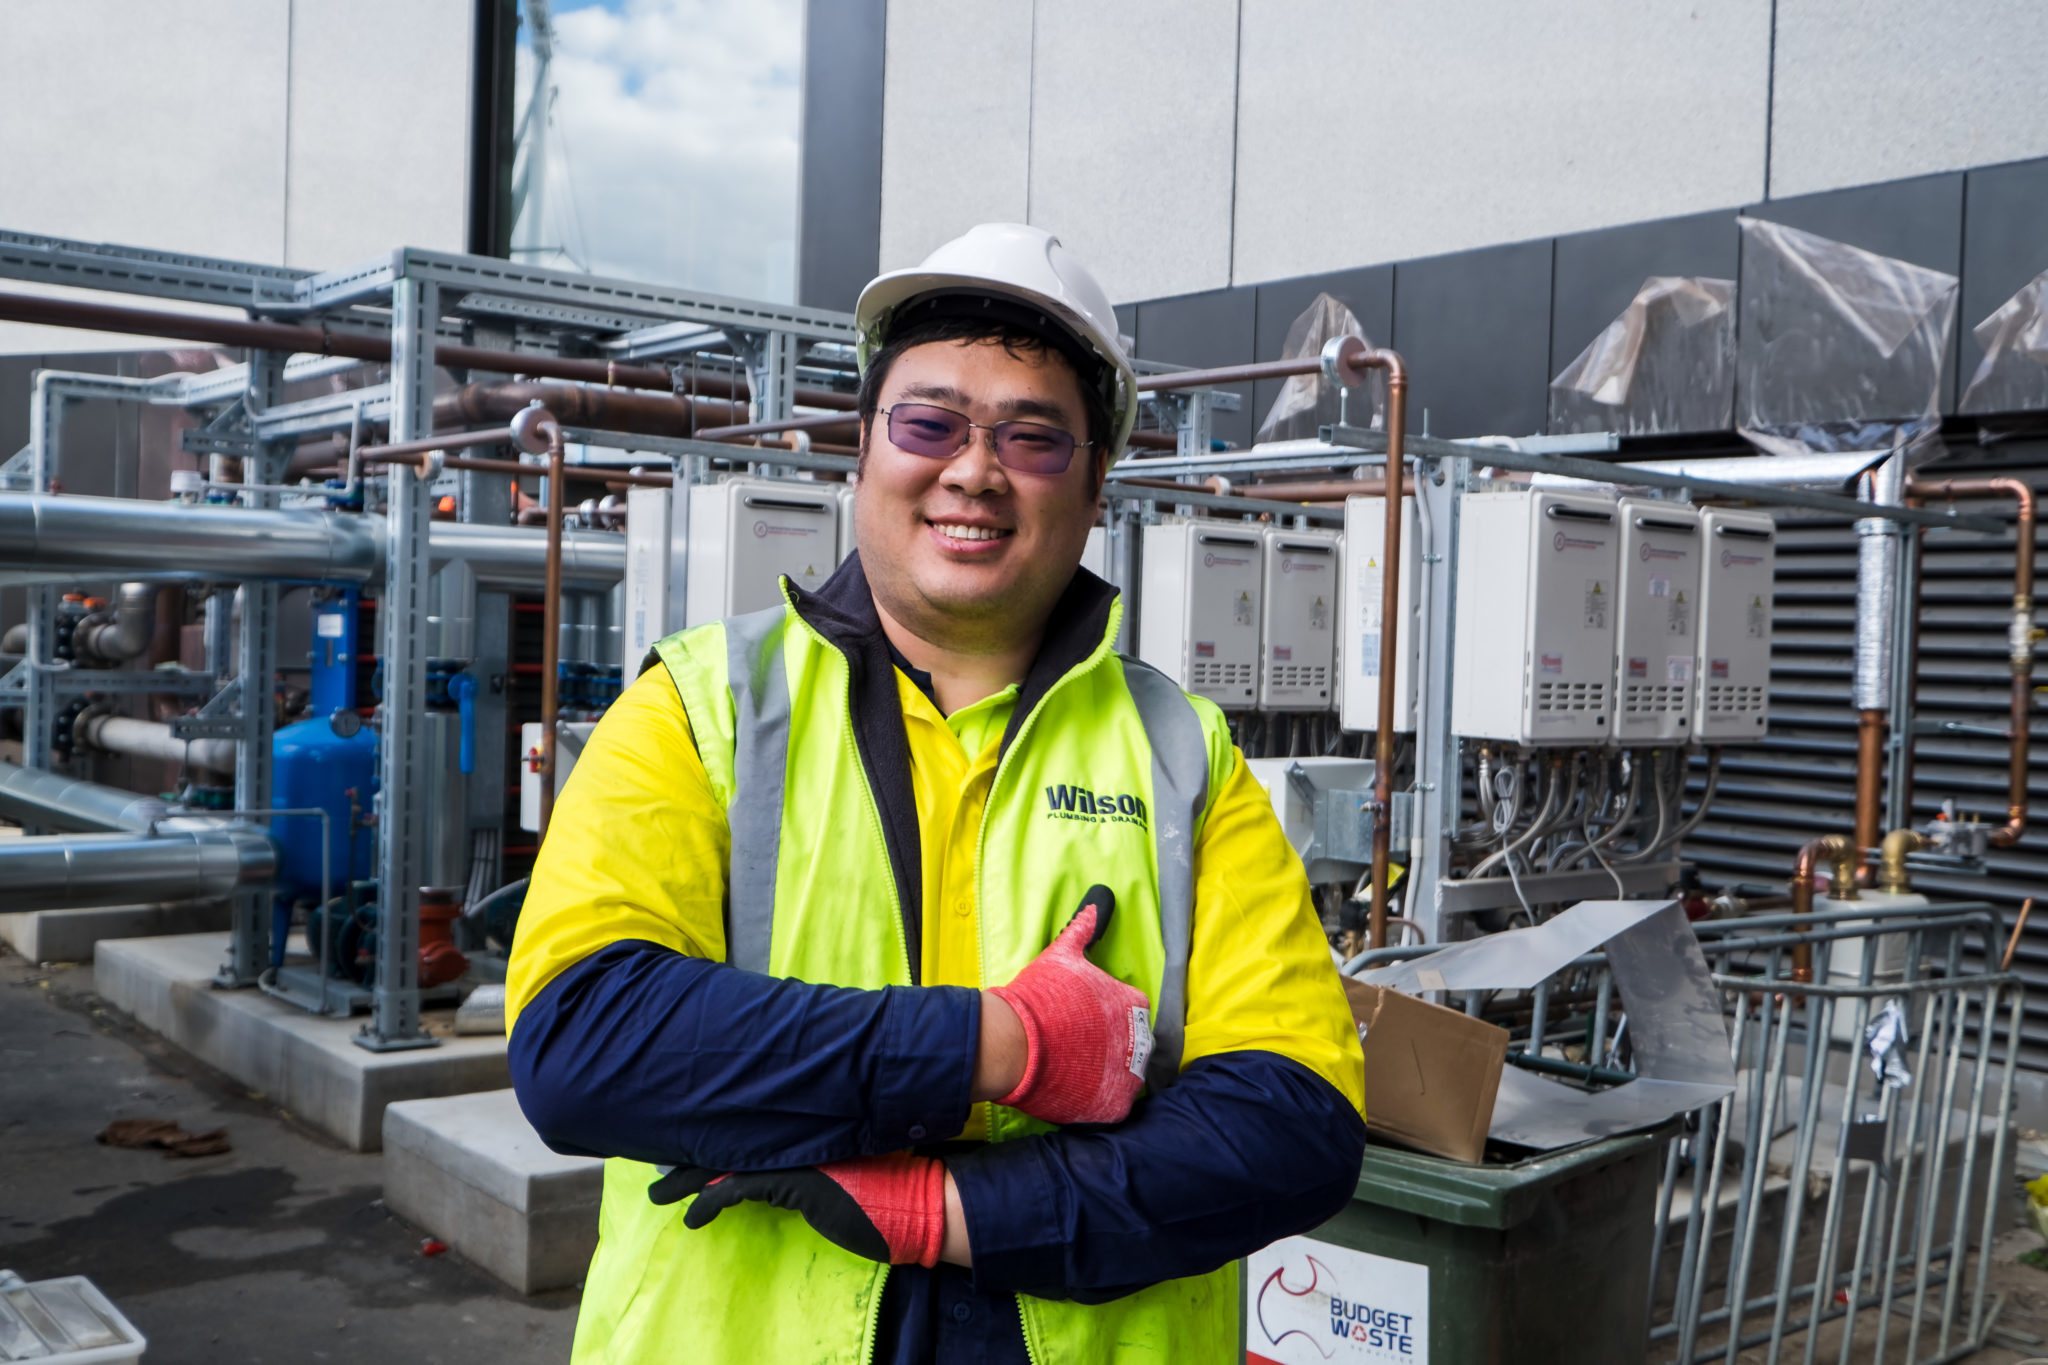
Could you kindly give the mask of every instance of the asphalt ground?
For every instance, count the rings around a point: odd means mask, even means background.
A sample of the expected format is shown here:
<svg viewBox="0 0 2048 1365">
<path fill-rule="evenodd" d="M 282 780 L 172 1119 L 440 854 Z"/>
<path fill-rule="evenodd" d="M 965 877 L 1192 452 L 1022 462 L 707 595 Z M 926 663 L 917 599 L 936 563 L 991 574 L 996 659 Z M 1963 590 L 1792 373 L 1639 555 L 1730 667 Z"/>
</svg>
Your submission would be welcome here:
<svg viewBox="0 0 2048 1365">
<path fill-rule="evenodd" d="M 0 1264 L 32 1281 L 74 1274 L 88 1275 L 149 1340 L 146 1362 L 375 1362 L 379 1365 L 518 1365 L 569 1360 L 577 1292 L 522 1298 L 452 1252 L 424 1256 L 420 1243 L 430 1234 L 396 1216 L 382 1204 L 382 1154 L 354 1154 L 279 1107 L 138 1026 L 93 994 L 90 965 L 36 966 L 0 948 Z M 190 1133 L 226 1128 L 231 1152 L 190 1158 L 100 1145 L 95 1136 L 117 1118 L 169 1119 Z"/>
</svg>

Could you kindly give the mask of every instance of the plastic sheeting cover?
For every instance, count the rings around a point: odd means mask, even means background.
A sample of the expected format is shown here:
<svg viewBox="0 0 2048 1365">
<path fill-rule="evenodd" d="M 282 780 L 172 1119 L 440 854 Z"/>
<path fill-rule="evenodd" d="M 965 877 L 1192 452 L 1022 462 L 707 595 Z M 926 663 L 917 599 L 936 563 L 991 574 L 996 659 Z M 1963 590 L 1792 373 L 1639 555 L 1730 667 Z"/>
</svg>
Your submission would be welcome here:
<svg viewBox="0 0 2048 1365">
<path fill-rule="evenodd" d="M 1737 366 L 1736 426 L 1764 429 L 1937 416 L 1941 379 L 1957 305 L 1957 277 L 1772 222 L 1741 216 L 1745 269 Z"/>
<path fill-rule="evenodd" d="M 1255 435 L 1258 442 L 1315 438 L 1322 427 L 1338 423 L 1343 416 L 1343 391 L 1318 372 L 1288 377 Z M 1328 293 L 1319 293 L 1306 309 L 1291 323 L 1280 359 L 1311 360 L 1318 358 L 1328 341 L 1338 336 L 1356 336 L 1373 345 L 1348 307 Z M 1365 384 L 1350 394 L 1349 425 L 1384 430 L 1386 394 L 1384 371 L 1372 371 Z"/>
<path fill-rule="evenodd" d="M 1972 329 L 1984 355 L 1959 404 L 1964 413 L 1984 413 L 2048 407 L 2048 271 L 2036 277 Z"/>
<path fill-rule="evenodd" d="M 1622 436 L 1727 429 L 1734 399 L 1735 344 L 1735 281 L 1708 277 L 1651 276 L 1629 304 L 1549 385 L 1549 431 L 1553 433 L 1612 431 Z"/>
</svg>

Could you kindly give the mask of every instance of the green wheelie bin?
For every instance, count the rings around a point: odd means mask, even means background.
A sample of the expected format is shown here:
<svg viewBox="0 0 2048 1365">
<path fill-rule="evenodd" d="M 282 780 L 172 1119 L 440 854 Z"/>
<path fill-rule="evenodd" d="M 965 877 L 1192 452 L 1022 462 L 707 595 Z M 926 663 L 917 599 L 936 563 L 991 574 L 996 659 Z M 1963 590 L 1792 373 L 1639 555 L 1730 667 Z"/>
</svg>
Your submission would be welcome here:
<svg viewBox="0 0 2048 1365">
<path fill-rule="evenodd" d="M 1247 1260 L 1245 1307 L 1247 1359 L 1250 1365 L 1476 1365 L 1487 1362 L 1643 1365 L 1648 1339 L 1650 1253 L 1665 1130 L 1612 1138 L 1507 1164 L 1472 1165 L 1382 1146 L 1368 1147 L 1354 1199 L 1343 1211 L 1307 1236 L 1284 1239 Z"/>
</svg>

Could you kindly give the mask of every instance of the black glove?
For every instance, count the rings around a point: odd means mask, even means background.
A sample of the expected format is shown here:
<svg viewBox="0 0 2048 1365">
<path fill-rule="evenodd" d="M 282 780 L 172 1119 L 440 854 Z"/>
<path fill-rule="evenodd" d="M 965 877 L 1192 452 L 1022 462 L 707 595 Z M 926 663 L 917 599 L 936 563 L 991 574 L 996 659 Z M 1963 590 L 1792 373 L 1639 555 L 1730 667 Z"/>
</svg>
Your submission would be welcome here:
<svg viewBox="0 0 2048 1365">
<path fill-rule="evenodd" d="M 700 1166 L 676 1167 L 649 1186 L 649 1200 L 663 1206 L 698 1196 L 682 1220 L 692 1230 L 701 1229 L 731 1205 L 757 1200 L 799 1213 L 820 1236 L 857 1255 L 883 1263 L 935 1265 L 944 1231 L 944 1167 L 938 1160 L 898 1152 L 886 1156 L 854 1158 L 825 1165 L 758 1172 L 727 1173 Z"/>
</svg>

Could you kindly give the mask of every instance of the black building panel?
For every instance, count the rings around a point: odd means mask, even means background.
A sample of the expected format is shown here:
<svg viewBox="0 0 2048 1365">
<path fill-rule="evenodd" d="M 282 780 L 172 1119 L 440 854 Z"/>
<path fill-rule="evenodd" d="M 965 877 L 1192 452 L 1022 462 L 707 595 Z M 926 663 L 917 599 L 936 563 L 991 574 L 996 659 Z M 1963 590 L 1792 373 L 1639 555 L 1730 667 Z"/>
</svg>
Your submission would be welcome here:
<svg viewBox="0 0 2048 1365">
<path fill-rule="evenodd" d="M 1961 303 L 1959 308 L 1960 362 L 1957 372 L 1959 402 L 1984 356 L 1972 330 L 2028 283 L 2048 269 L 2048 158 L 1985 168 L 1966 173 Z"/>
<path fill-rule="evenodd" d="M 1255 359 L 1256 291 L 1248 286 L 1181 296 L 1138 304 L 1136 354 L 1144 359 L 1201 368 L 1243 364 Z M 1254 422 L 1250 384 L 1231 387 L 1230 391 L 1240 393 L 1241 411 L 1214 415 L 1215 437 L 1241 447 L 1250 445 Z"/>
<path fill-rule="evenodd" d="M 1953 275 L 1961 274 L 1964 174 L 1957 172 L 1906 179 L 1769 201 L 1746 208 L 1744 214 L 1782 224 Z M 1956 401 L 1956 344 L 1952 336 L 1942 384 L 1941 411 L 1954 412 Z M 1958 331 L 1965 325 L 1959 308 Z"/>
<path fill-rule="evenodd" d="M 882 115 L 886 0 L 840 0 L 832 4 L 805 4 L 799 184 L 797 292 L 800 305 L 851 311 L 863 286 L 878 272 L 881 201 Z"/>
<path fill-rule="evenodd" d="M 1360 322 L 1368 339 L 1376 346 L 1388 346 L 1393 324 L 1394 266 L 1386 265 L 1286 279 L 1257 285 L 1256 360 L 1280 359 L 1290 326 L 1320 293 L 1328 293 L 1347 306 Z M 1285 381 L 1267 380 L 1254 385 L 1252 422 L 1254 434 Z"/>
<path fill-rule="evenodd" d="M 1532 434 L 1545 430 L 1551 312 L 1552 240 L 1541 238 L 1396 265 L 1392 346 L 1403 355 L 1411 375 L 1407 428 L 1421 433 L 1427 411 L 1428 434 L 1443 437 Z"/>
<path fill-rule="evenodd" d="M 1549 364 L 1550 379 L 1562 371 L 1629 305 L 1648 278 L 1658 275 L 1736 279 L 1740 244 L 1735 210 L 1730 209 L 1567 235 L 1556 238 Z"/>
</svg>

